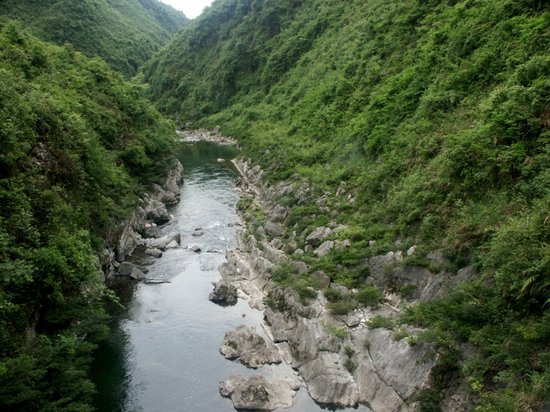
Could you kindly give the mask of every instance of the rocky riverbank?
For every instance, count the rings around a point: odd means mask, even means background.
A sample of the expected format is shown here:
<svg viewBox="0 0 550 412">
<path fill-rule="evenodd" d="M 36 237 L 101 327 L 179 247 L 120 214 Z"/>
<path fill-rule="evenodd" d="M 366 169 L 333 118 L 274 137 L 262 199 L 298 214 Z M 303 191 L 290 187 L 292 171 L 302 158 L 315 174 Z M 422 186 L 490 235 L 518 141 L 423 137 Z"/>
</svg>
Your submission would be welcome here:
<svg viewBox="0 0 550 412">
<path fill-rule="evenodd" d="M 347 313 L 339 315 L 330 310 L 325 294 L 309 288 L 304 299 L 294 288 L 277 286 L 271 279 L 274 272 L 281 270 L 291 271 L 295 277 L 310 271 L 310 266 L 300 257 L 307 253 L 321 257 L 333 249 L 344 250 L 350 246 L 351 239 L 342 239 L 338 236 L 346 227 L 334 223 L 314 229 L 306 233 L 297 233 L 284 225 L 288 212 L 279 200 L 291 195 L 297 203 L 315 201 L 330 214 L 322 194 L 314 193 L 305 182 L 283 182 L 272 186 L 264 183 L 262 170 L 250 161 L 237 160 L 233 162 L 243 176 L 238 185 L 242 197 L 249 205 L 242 213 L 247 228 L 241 235 L 239 248 L 227 252 L 227 262 L 220 267 L 220 272 L 225 283 L 233 285 L 245 293 L 251 307 L 265 311 L 266 332 L 283 357 L 302 377 L 312 398 L 319 404 L 341 407 L 351 407 L 361 404 L 368 405 L 374 412 L 393 411 L 413 411 L 419 409 L 418 396 L 435 386 L 434 372 L 440 357 L 436 347 L 417 339 L 418 330 L 404 325 L 397 327 L 390 325 L 408 301 L 433 299 L 472 275 L 472 268 L 464 268 L 456 273 L 433 273 L 424 268 L 400 264 L 406 256 L 414 253 L 414 247 L 404 251 L 399 250 L 370 258 L 366 263 L 370 270 L 370 280 L 385 292 L 383 302 L 372 307 L 355 308 Z M 444 406 L 445 411 L 459 411 L 468 410 L 470 403 L 467 395 L 455 389 L 447 391 Z M 320 289 L 331 289 L 336 293 L 346 296 L 354 292 L 332 282 L 329 276 L 321 271 L 312 273 Z M 237 359 L 239 353 L 250 351 L 249 340 L 235 339 L 221 352 Z M 243 409 L 257 407 L 258 397 L 250 397 L 251 401 L 247 407 L 240 397 L 234 406 Z M 227 389 L 234 384 L 221 383 L 220 394 L 233 397 L 235 392 Z M 340 187 L 341 197 L 353 203 L 353 196 Z M 392 292 L 404 288 L 410 291 L 407 299 Z M 440 253 L 434 252 L 428 256 L 439 264 L 443 258 Z M 240 387 L 247 384 L 245 379 L 232 377 L 229 382 L 238 381 Z M 260 226 L 254 215 L 262 215 Z M 267 392 L 266 387 L 253 393 Z M 261 364 L 261 360 L 255 359 L 255 364 Z M 267 402 L 263 407 L 269 409 Z"/>
<path fill-rule="evenodd" d="M 161 185 L 152 183 L 150 192 L 143 194 L 138 207 L 134 211 L 129 219 L 121 223 L 115 232 L 113 245 L 103 250 L 101 257 L 101 267 L 106 279 L 115 276 L 127 276 L 135 280 L 142 280 L 145 276 L 146 268 L 132 263 L 128 260 L 137 248 L 141 247 L 146 255 L 156 258 L 161 257 L 164 250 L 171 248 L 178 247 L 180 243 L 180 233 L 175 233 L 161 237 L 157 237 L 157 226 L 167 223 L 172 217 L 166 208 L 179 202 L 181 185 L 183 181 L 183 167 L 178 160 Z"/>
<path fill-rule="evenodd" d="M 204 129 L 193 129 L 195 130 L 178 129 L 176 132 L 180 138 L 180 142 L 188 142 L 186 143 L 202 141 L 215 143 L 223 145 L 233 145 L 238 146 L 238 142 L 234 139 L 230 137 L 223 136 L 219 127 L 212 130 Z"/>
</svg>

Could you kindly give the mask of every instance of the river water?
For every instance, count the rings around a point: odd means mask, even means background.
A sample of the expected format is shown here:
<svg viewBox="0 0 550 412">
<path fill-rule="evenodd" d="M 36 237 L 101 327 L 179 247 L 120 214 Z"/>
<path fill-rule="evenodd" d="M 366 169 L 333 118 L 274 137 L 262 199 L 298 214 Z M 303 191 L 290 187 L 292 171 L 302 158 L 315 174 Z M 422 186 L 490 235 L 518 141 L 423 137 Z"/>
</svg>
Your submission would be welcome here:
<svg viewBox="0 0 550 412">
<path fill-rule="evenodd" d="M 260 373 L 267 377 L 278 377 L 295 373 L 286 364 L 251 370 L 240 364 L 225 359 L 218 351 L 226 332 L 241 324 L 255 327 L 260 333 L 263 314 L 250 308 L 241 298 L 236 306 L 222 307 L 209 301 L 208 296 L 212 289 L 212 282 L 220 279 L 217 268 L 225 259 L 225 251 L 236 246 L 240 220 L 236 212 L 237 194 L 235 190 L 236 172 L 229 161 L 217 162 L 218 158 L 229 159 L 237 154 L 233 148 L 212 143 L 198 142 L 184 144 L 180 158 L 185 170 L 185 177 L 180 203 L 171 211 L 175 217 L 161 229 L 163 235 L 178 231 L 182 237 L 180 248 L 167 250 L 162 258 L 149 261 L 147 277 L 169 283 L 132 283 L 125 280 L 118 288 L 125 308 L 113 319 L 112 330 L 107 341 L 98 349 L 93 367 L 93 377 L 98 389 L 96 404 L 98 411 L 151 412 L 192 411 L 221 412 L 234 410 L 231 401 L 218 395 L 218 383 L 233 374 L 249 375 Z M 302 387 L 297 393 L 294 406 L 285 410 L 305 412 L 321 410 Z M 203 236 L 193 238 L 192 234 L 199 226 L 204 232 Z M 202 251 L 196 254 L 187 247 L 198 245 Z"/>
</svg>

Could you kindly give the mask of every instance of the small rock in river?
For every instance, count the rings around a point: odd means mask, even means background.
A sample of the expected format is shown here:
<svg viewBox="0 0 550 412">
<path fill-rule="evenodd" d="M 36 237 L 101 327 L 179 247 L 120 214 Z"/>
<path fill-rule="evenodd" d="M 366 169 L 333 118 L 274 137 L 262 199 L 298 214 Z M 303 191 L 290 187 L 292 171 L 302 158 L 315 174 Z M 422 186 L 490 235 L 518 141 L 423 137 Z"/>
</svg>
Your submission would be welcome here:
<svg viewBox="0 0 550 412">
<path fill-rule="evenodd" d="M 194 245 L 190 247 L 190 250 L 196 253 L 197 253 L 201 252 L 201 248 L 199 246 L 195 245 Z"/>
<path fill-rule="evenodd" d="M 214 289 L 209 296 L 209 300 L 215 303 L 222 305 L 235 305 L 237 302 L 237 290 L 234 285 L 229 284 L 222 280 L 217 282 L 213 282 Z"/>
</svg>

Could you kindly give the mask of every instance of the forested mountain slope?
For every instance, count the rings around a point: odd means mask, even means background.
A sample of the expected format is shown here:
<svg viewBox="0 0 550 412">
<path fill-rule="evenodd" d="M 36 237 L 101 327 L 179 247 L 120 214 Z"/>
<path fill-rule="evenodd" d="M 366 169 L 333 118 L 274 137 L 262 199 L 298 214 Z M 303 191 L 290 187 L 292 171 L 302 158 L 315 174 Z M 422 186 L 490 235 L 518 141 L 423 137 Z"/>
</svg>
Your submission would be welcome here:
<svg viewBox="0 0 550 412">
<path fill-rule="evenodd" d="M 406 263 L 429 267 L 428 251 L 441 250 L 450 264 L 450 272 L 471 264 L 479 275 L 445 300 L 411 306 L 402 321 L 431 328 L 426 337 L 447 349 L 446 366 L 475 395 L 481 410 L 501 411 L 539 409 L 550 390 L 550 5 L 538 0 L 447 0 L 443 1 L 355 0 L 340 2 L 321 0 L 216 0 L 208 11 L 191 23 L 143 70 L 157 106 L 180 122 L 195 121 L 197 125 L 222 125 L 222 130 L 239 138 L 245 153 L 263 166 L 272 181 L 297 178 L 308 181 L 318 192 L 328 194 L 327 201 L 336 212 L 330 219 L 347 225 L 352 244 L 349 252 L 332 252 L 312 265 L 331 274 L 332 279 L 354 288 L 369 279 L 362 263 L 372 255 L 417 245 L 416 252 Z M 329 222 L 317 205 L 289 205 L 292 209 L 286 222 L 298 232 Z M 353 203 L 335 194 L 343 181 Z M 462 359 L 464 347 L 470 348 L 470 355 Z M 438 393 L 432 393 L 432 404 L 438 402 Z"/>
<path fill-rule="evenodd" d="M 0 19 L 0 371 L 0 409 L 4 411 L 92 411 L 91 400 L 95 388 L 87 376 L 94 341 L 105 334 L 106 320 L 102 302 L 106 294 L 103 279 L 96 257 L 116 230 L 118 222 L 132 211 L 146 185 L 170 167 L 175 136 L 173 123 L 165 120 L 142 95 L 142 87 L 124 81 L 121 74 L 112 70 L 99 58 L 90 59 L 70 47 L 60 47 L 44 43 L 29 35 L 14 22 Z"/>
<path fill-rule="evenodd" d="M 20 21 L 32 30 L 41 39 L 59 44 L 70 43 L 78 50 L 92 57 L 97 55 L 105 59 L 114 68 L 130 76 L 169 40 L 171 36 L 187 22 L 187 18 L 180 12 L 156 0 L 81 0 L 77 1 L 67 0 L 0 0 L 0 14 Z"/>
</svg>

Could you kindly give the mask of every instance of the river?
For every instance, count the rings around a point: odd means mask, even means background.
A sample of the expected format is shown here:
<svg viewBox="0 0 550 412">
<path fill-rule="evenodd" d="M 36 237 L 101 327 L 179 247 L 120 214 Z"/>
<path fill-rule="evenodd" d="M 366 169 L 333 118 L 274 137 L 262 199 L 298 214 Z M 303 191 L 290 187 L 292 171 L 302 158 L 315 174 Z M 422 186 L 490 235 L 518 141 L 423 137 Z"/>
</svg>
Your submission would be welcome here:
<svg viewBox="0 0 550 412">
<path fill-rule="evenodd" d="M 217 351 L 226 332 L 242 323 L 261 331 L 262 313 L 249 307 L 245 300 L 239 299 L 237 306 L 221 307 L 207 300 L 214 281 L 219 280 L 218 266 L 225 260 L 225 251 L 236 246 L 240 220 L 236 212 L 238 197 L 235 187 L 237 174 L 228 160 L 237 155 L 233 148 L 205 142 L 184 143 L 180 159 L 186 172 L 180 202 L 171 212 L 175 217 L 161 229 L 161 235 L 178 231 L 182 235 L 181 248 L 167 250 L 161 258 L 149 261 L 147 278 L 170 283 L 134 283 L 126 281 L 118 286 L 124 308 L 114 319 L 108 340 L 98 349 L 93 367 L 93 377 L 98 389 L 96 404 L 98 411 L 113 412 L 229 411 L 234 411 L 231 401 L 218 395 L 218 383 L 233 374 L 249 375 L 260 373 L 267 377 L 288 375 L 294 373 L 288 365 L 270 366 L 254 370 L 226 359 Z M 302 387 L 297 393 L 293 408 L 284 410 L 305 412 L 321 410 Z M 204 235 L 196 238 L 191 235 L 196 228 L 202 228 Z M 196 253 L 187 248 L 195 245 L 201 248 L 201 253 Z M 219 162 L 220 158 L 228 161 Z"/>
</svg>

